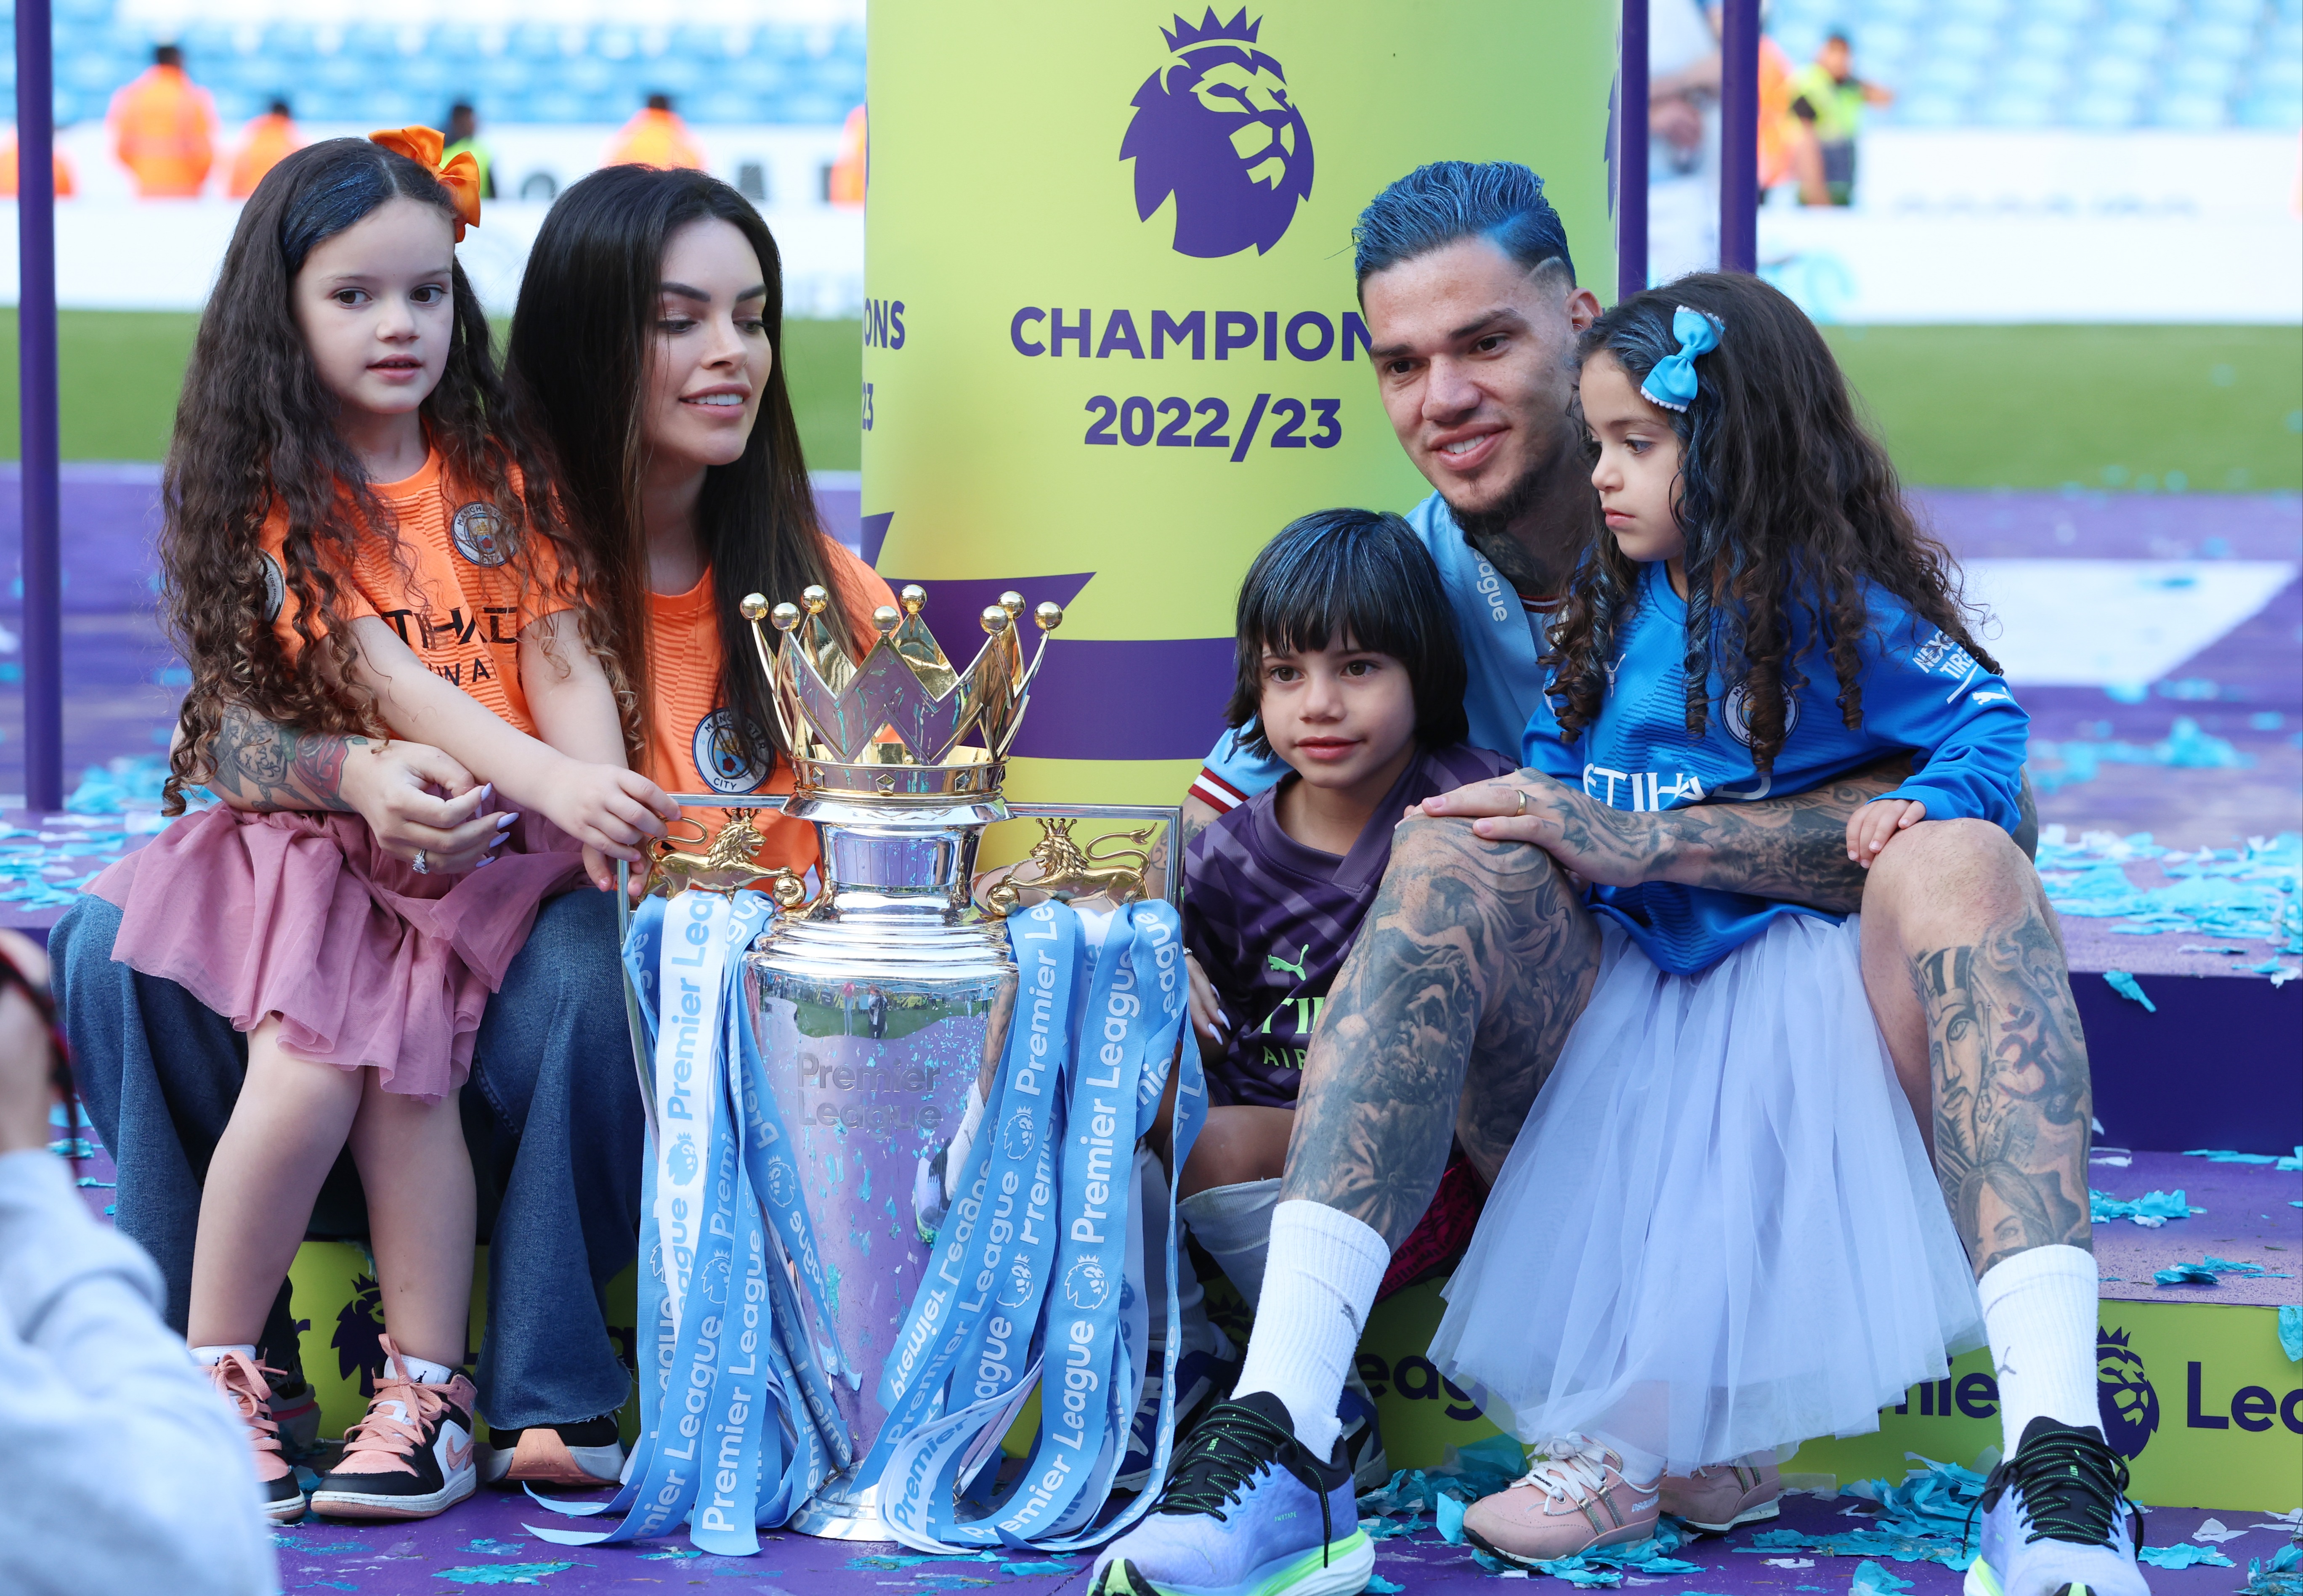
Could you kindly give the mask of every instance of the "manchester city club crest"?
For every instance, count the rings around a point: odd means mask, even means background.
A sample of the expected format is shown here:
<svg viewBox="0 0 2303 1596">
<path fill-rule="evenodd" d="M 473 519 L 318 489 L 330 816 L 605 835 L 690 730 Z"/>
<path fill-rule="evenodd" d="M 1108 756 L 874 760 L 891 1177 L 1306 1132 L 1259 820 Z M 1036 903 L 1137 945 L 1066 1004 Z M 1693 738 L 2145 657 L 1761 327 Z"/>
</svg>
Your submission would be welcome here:
<svg viewBox="0 0 2303 1596">
<path fill-rule="evenodd" d="M 695 730 L 691 749 L 694 764 L 704 783 L 717 794 L 736 795 L 752 792 L 766 779 L 772 766 L 772 745 L 757 726 L 747 726 L 748 737 L 741 743 L 732 734 L 737 721 L 732 711 L 721 707 L 702 717 Z"/>
<path fill-rule="evenodd" d="M 1293 99 L 1280 62 L 1257 44 L 1262 18 L 1250 22 L 1244 9 L 1227 22 L 1219 22 L 1211 7 L 1196 27 L 1177 15 L 1173 28 L 1162 30 L 1169 58 L 1142 84 L 1131 102 L 1136 109 L 1123 139 L 1119 159 L 1135 161 L 1135 197 L 1140 219 L 1149 221 L 1172 194 L 1175 199 L 1173 249 L 1196 258 L 1221 258 L 1253 246 L 1262 255 L 1283 236 L 1312 186 L 1313 156 L 1309 129 Z"/>
<path fill-rule="evenodd" d="M 475 502 L 463 506 L 456 511 L 451 523 L 451 538 L 460 554 L 470 563 L 485 567 L 502 566 L 510 555 L 501 526 L 490 505 Z"/>
<path fill-rule="evenodd" d="M 270 553 L 262 555 L 262 571 L 266 597 L 266 620 L 276 621 L 284 608 L 286 586 L 283 571 L 277 560 Z"/>
<path fill-rule="evenodd" d="M 1736 740 L 1748 747 L 1753 742 L 1749 697 L 1745 687 L 1739 683 L 1728 694 L 1722 708 L 1721 718 L 1727 730 Z M 1785 694 L 1784 701 L 1784 735 L 1787 740 L 1796 728 L 1800 713 L 1798 697 L 1794 695 Z"/>
</svg>

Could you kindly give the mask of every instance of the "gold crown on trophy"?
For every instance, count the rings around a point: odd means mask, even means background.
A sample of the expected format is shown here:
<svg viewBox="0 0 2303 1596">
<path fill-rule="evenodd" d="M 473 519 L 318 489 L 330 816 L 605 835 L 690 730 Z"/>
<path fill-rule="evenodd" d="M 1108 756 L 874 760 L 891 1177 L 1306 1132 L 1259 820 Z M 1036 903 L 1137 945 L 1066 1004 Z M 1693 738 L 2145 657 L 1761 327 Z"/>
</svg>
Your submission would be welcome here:
<svg viewBox="0 0 2303 1596">
<path fill-rule="evenodd" d="M 928 595 L 917 585 L 907 585 L 900 593 L 901 608 L 881 605 L 872 615 L 878 636 L 860 663 L 850 657 L 843 618 L 823 587 L 808 587 L 799 605 L 783 602 L 770 609 L 763 595 L 752 594 L 742 601 L 800 789 L 888 796 L 924 797 L 997 793 L 1005 757 L 1016 734 L 1050 634 L 1064 620 L 1061 605 L 1043 602 L 1033 613 L 1041 637 L 1027 663 L 1019 634 L 1024 599 L 1009 591 L 979 617 L 988 641 L 964 671 L 953 666 L 921 617 Z M 782 636 L 772 649 L 762 623 L 764 619 Z M 962 746 L 972 731 L 981 746 Z"/>
</svg>

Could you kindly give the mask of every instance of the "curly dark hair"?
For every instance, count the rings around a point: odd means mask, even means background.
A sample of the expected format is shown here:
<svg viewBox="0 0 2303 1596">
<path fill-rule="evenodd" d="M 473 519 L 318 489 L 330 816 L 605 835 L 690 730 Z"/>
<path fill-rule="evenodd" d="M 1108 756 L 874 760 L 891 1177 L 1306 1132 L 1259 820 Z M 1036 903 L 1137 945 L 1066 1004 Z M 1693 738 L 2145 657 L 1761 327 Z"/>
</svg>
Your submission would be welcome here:
<svg viewBox="0 0 2303 1596">
<path fill-rule="evenodd" d="M 622 672 L 615 680 L 628 741 L 645 749 L 649 713 L 648 550 L 639 502 L 648 457 L 640 410 L 661 300 L 664 252 L 671 235 L 692 222 L 718 218 L 741 231 L 759 261 L 767 291 L 763 315 L 774 360 L 742 456 L 707 471 L 695 513 L 696 534 L 711 574 L 722 656 L 721 702 L 735 712 L 730 747 L 748 761 L 785 751 L 739 603 L 749 592 L 792 601 L 812 584 L 833 590 L 831 543 L 817 515 L 780 353 L 783 294 L 779 249 L 755 208 L 733 188 L 700 172 L 620 165 L 589 174 L 563 193 L 548 214 L 528 257 L 510 337 L 505 376 L 524 437 L 549 465 L 570 534 L 584 539 L 599 578 L 594 609 Z M 862 616 L 849 616 L 850 629 L 871 637 Z M 751 746 L 755 732 L 771 748 Z"/>
<path fill-rule="evenodd" d="M 265 175 L 243 209 L 197 334 L 163 477 L 162 619 L 191 672 L 163 805 L 168 814 L 182 812 L 184 787 L 212 780 L 211 745 L 228 703 L 306 730 L 385 735 L 374 696 L 353 675 L 359 652 L 336 606 L 359 543 L 376 537 L 406 570 L 392 518 L 376 498 L 359 456 L 332 422 L 338 406 L 311 362 L 291 306 L 295 281 L 315 248 L 400 197 L 456 215 L 449 192 L 419 164 L 365 139 L 338 139 L 296 150 Z M 546 485 L 494 425 L 505 408 L 488 325 L 460 266 L 453 266 L 451 334 L 443 377 L 419 409 L 426 434 L 450 477 L 485 497 L 512 547 L 539 537 L 559 556 L 559 593 L 573 602 L 591 583 L 589 556 L 553 525 Z M 275 505 L 288 520 L 281 572 L 299 606 L 292 626 L 302 646 L 291 653 L 278 634 L 260 534 Z"/>
<path fill-rule="evenodd" d="M 1680 346 L 1671 329 L 1676 308 L 1699 309 L 1723 325 L 1718 348 L 1696 359 L 1699 392 L 1686 410 L 1670 415 L 1681 448 L 1676 514 L 1686 542 L 1685 725 L 1691 739 L 1705 733 L 1713 673 L 1742 687 L 1754 768 L 1767 773 L 1786 739 L 1789 699 L 1805 685 L 1793 646 L 1801 632 L 1828 651 L 1838 683 L 1837 703 L 1848 728 L 1862 725 L 1860 675 L 1871 589 L 1893 595 L 1995 672 L 1999 666 L 1972 637 L 1954 560 L 1913 518 L 1885 449 L 1860 420 L 1843 375 L 1816 327 L 1791 300 L 1753 275 L 1699 273 L 1628 298 L 1606 313 L 1580 337 L 1577 360 L 1614 359 L 1635 384 Z M 1590 547 L 1572 581 L 1543 661 L 1563 739 L 1572 741 L 1599 715 L 1620 634 L 1632 621 L 1640 595 L 1640 570 L 1607 531 L 1595 495 Z"/>
</svg>

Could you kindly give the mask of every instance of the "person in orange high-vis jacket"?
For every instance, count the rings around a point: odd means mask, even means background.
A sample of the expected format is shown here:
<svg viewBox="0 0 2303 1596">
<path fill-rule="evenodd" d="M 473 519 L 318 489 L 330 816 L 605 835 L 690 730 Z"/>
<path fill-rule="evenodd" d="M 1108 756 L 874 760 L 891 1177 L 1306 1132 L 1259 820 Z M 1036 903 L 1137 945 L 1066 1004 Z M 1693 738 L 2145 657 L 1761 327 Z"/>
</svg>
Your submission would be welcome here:
<svg viewBox="0 0 2303 1596">
<path fill-rule="evenodd" d="M 188 198 L 198 195 L 213 163 L 219 124 L 211 95 L 192 83 L 183 70 L 181 51 L 173 45 L 156 46 L 153 66 L 114 95 L 107 118 L 116 156 L 132 173 L 140 198 Z"/>
<path fill-rule="evenodd" d="M 624 125 L 612 143 L 603 165 L 637 165 L 665 169 L 679 168 L 703 170 L 707 161 L 667 95 L 651 94 L 643 108 Z"/>
<path fill-rule="evenodd" d="M 842 129 L 836 157 L 830 169 L 826 198 L 831 205 L 844 207 L 861 207 L 865 203 L 868 153 L 867 116 L 865 106 L 860 105 L 849 112 Z"/>
<path fill-rule="evenodd" d="M 292 120 L 291 106 L 285 99 L 274 98 L 266 114 L 249 121 L 243 131 L 243 141 L 235 156 L 227 182 L 227 194 L 233 198 L 247 198 L 271 168 L 306 142 Z"/>
<path fill-rule="evenodd" d="M 17 138 L 12 130 L 0 134 L 0 198 L 13 198 L 17 197 L 19 178 Z M 66 154 L 59 148 L 53 152 L 54 196 L 59 199 L 73 197 L 76 192 L 76 181 L 74 170 Z"/>
</svg>

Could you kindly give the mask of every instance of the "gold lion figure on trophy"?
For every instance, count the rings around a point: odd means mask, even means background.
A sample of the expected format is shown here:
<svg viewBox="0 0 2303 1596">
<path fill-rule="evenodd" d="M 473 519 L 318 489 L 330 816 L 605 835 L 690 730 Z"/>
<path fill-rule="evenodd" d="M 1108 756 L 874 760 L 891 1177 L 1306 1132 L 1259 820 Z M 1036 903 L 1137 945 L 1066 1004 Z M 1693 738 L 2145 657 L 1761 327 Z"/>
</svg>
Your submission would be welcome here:
<svg viewBox="0 0 2303 1596">
<path fill-rule="evenodd" d="M 1063 900 L 1101 894 L 1118 906 L 1147 896 L 1146 876 L 1152 859 L 1147 845 L 1158 828 L 1148 826 L 1130 832 L 1097 837 L 1084 850 L 1074 838 L 1075 818 L 1041 818 L 1043 835 L 1026 857 L 985 893 L 985 902 L 994 913 L 1005 916 L 1021 903 L 1021 891 L 1027 889 Z M 1027 863 L 1037 867 L 1037 875 L 1017 882 L 1013 870 Z"/>
<path fill-rule="evenodd" d="M 778 906 L 788 911 L 800 908 L 808 896 L 804 882 L 790 870 L 777 866 L 763 872 L 752 861 L 763 840 L 745 810 L 720 830 L 703 852 L 683 850 L 680 839 L 668 836 L 648 845 L 651 856 L 650 891 L 662 887 L 669 896 L 688 890 L 728 894 L 766 882 Z M 695 825 L 703 841 L 704 823 L 684 819 L 671 823 Z"/>
</svg>

